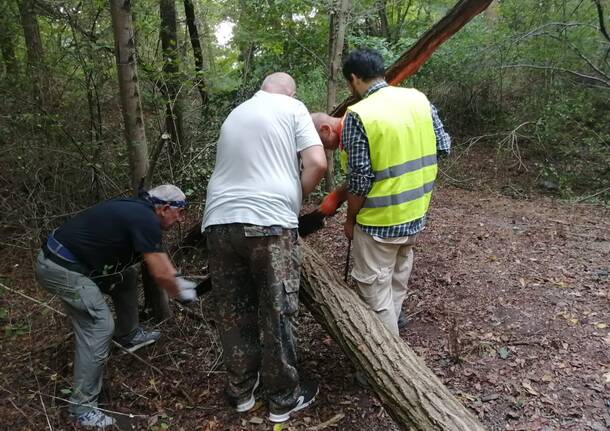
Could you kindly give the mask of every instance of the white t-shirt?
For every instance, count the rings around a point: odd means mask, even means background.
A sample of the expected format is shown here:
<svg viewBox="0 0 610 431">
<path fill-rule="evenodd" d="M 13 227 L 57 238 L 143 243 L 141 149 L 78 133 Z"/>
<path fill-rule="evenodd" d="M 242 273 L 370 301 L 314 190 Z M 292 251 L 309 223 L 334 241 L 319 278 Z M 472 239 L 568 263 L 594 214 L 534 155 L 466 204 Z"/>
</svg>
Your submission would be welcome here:
<svg viewBox="0 0 610 431">
<path fill-rule="evenodd" d="M 311 146 L 322 145 L 307 109 L 302 102 L 285 95 L 270 93 L 261 90 L 232 111 L 223 123 L 218 141 L 215 169 L 209 181 L 202 225 L 202 230 L 211 225 L 235 223 L 244 223 L 264 226 L 279 225 L 285 228 L 297 228 L 301 202 L 301 191 L 298 153 Z"/>
</svg>

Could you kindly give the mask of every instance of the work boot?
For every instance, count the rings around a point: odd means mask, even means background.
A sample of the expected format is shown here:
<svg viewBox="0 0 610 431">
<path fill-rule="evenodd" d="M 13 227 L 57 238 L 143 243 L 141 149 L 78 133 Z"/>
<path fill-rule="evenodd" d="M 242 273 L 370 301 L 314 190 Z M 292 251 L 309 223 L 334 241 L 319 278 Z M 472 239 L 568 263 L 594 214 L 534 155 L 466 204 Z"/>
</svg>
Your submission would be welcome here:
<svg viewBox="0 0 610 431">
<path fill-rule="evenodd" d="M 138 327 L 131 335 L 115 338 L 115 341 L 125 348 L 128 352 L 134 352 L 139 349 L 145 346 L 152 344 L 159 340 L 160 336 L 160 331 L 146 331 L 142 328 Z"/>
<path fill-rule="evenodd" d="M 105 414 L 99 410 L 95 409 L 80 415 L 76 415 L 72 416 L 72 420 L 76 425 L 96 429 L 105 429 L 111 427 L 115 424 L 115 419 Z"/>
<path fill-rule="evenodd" d="M 251 390 L 244 395 L 238 398 L 229 397 L 232 405 L 233 405 L 238 413 L 243 413 L 248 411 L 254 407 L 256 400 L 254 394 L 256 390 L 259 386 L 260 380 L 260 373 L 259 373 L 253 386 Z"/>
<path fill-rule="evenodd" d="M 311 382 L 302 382 L 300 385 L 300 395 L 292 406 L 276 409 L 270 408 L 269 415 L 269 421 L 276 423 L 286 422 L 290 417 L 291 413 L 304 409 L 314 402 L 315 398 L 319 391 L 319 387 L 317 383 Z"/>
</svg>

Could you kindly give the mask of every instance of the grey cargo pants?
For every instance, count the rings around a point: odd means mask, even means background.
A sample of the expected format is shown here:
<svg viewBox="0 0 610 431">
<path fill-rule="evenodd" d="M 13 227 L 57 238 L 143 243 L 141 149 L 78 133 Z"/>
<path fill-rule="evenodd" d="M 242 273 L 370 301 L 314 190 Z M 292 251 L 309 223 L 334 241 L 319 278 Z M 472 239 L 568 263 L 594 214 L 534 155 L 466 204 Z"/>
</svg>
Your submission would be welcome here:
<svg viewBox="0 0 610 431">
<path fill-rule="evenodd" d="M 101 390 L 104 366 L 109 354 L 109 347 L 113 333 L 117 336 L 128 335 L 138 327 L 138 308 L 136 284 L 137 272 L 135 268 L 131 267 L 124 271 L 122 281 L 114 286 L 109 293 L 113 300 L 117 317 L 116 326 L 111 312 L 98 285 L 91 279 L 79 273 L 68 270 L 48 259 L 40 251 L 36 264 L 36 273 L 39 283 L 48 291 L 61 299 L 67 314 L 71 317 L 75 340 L 75 352 L 73 376 L 73 387 L 70 399 L 69 412 L 74 415 L 81 415 L 97 406 L 97 400 Z"/>
</svg>

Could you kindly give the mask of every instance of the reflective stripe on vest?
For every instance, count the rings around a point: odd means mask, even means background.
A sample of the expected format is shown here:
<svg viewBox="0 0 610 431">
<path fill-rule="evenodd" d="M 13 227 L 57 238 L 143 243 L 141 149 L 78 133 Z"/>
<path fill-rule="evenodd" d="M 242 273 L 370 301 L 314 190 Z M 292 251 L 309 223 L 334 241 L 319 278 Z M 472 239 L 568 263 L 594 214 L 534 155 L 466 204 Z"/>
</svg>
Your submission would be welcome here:
<svg viewBox="0 0 610 431">
<path fill-rule="evenodd" d="M 357 223 L 367 226 L 391 226 L 401 224 L 421 218 L 426 214 L 437 172 L 436 155 L 436 140 L 433 127 L 430 103 L 422 93 L 416 90 L 394 87 L 384 87 L 347 109 L 358 114 L 361 120 L 368 139 L 372 167 L 375 177 L 373 184 L 365 202 L 357 217 Z"/>
</svg>

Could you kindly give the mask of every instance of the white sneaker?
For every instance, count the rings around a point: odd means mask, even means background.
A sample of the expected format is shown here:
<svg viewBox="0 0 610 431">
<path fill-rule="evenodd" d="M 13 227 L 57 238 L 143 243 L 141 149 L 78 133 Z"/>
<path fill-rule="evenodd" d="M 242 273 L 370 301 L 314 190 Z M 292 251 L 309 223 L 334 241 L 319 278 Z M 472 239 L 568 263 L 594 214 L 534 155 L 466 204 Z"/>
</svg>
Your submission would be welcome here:
<svg viewBox="0 0 610 431">
<path fill-rule="evenodd" d="M 249 397 L 242 399 L 236 400 L 236 411 L 239 413 L 243 413 L 248 411 L 254 407 L 256 401 L 255 398 L 254 393 L 258 387 L 260 382 L 260 372 L 257 376 L 256 381 L 250 393 Z"/>
<path fill-rule="evenodd" d="M 292 406 L 278 409 L 274 409 L 270 407 L 269 416 L 269 421 L 276 423 L 280 423 L 285 422 L 290 419 L 291 414 L 307 407 L 313 403 L 319 391 L 319 387 L 317 383 L 311 382 L 302 382 L 300 386 L 300 395 Z"/>
<path fill-rule="evenodd" d="M 116 423 L 115 419 L 105 414 L 99 410 L 95 409 L 87 412 L 78 416 L 73 416 L 73 421 L 78 425 L 98 429 L 104 429 L 108 427 L 112 427 Z"/>
</svg>

